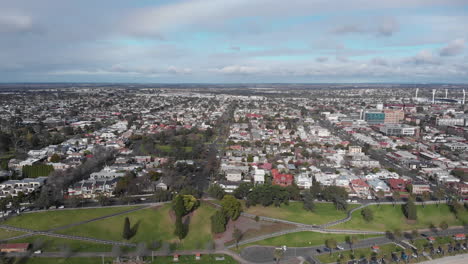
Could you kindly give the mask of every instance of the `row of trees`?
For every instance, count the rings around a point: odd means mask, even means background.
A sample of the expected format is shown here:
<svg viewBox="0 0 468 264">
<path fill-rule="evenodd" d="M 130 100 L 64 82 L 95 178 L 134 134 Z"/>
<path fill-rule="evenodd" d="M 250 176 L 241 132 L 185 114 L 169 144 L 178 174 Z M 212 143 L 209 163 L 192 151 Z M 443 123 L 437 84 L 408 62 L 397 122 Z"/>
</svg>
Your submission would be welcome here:
<svg viewBox="0 0 468 264">
<path fill-rule="evenodd" d="M 267 184 L 254 186 L 253 184 L 247 183 L 243 183 L 234 191 L 234 196 L 239 199 L 246 199 L 246 207 L 254 206 L 258 204 L 265 206 L 274 205 L 278 207 L 282 204 L 288 204 L 290 200 L 299 200 L 301 199 L 299 188 L 295 185 L 285 187 L 274 185 Z"/>
<path fill-rule="evenodd" d="M 337 210 L 347 210 L 348 206 L 346 201 L 348 198 L 348 194 L 346 190 L 342 187 L 336 186 L 322 186 L 314 180 L 313 186 L 307 191 L 305 191 L 303 195 L 304 209 L 311 211 L 315 209 L 314 199 L 322 199 L 333 203 Z"/>
</svg>

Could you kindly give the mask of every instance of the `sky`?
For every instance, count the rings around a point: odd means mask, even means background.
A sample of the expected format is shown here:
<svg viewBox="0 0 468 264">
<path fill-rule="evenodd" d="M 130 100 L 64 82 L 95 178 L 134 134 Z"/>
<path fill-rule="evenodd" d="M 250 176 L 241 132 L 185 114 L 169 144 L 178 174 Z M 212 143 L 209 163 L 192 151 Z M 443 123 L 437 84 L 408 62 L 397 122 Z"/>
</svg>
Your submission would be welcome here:
<svg viewBox="0 0 468 264">
<path fill-rule="evenodd" d="M 468 83 L 468 0 L 221 0 L 78 0 L 0 0 L 0 82 L 121 82 L 144 83 L 293 83 L 387 82 L 398 83 Z"/>
</svg>

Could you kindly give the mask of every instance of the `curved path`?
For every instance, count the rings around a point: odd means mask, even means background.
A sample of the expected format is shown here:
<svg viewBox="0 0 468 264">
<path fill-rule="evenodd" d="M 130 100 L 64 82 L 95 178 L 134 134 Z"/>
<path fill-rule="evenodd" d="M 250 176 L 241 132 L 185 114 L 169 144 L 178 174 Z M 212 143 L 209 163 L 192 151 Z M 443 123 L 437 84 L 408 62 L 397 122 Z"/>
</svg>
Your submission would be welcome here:
<svg viewBox="0 0 468 264">
<path fill-rule="evenodd" d="M 404 204 L 404 202 L 388 203 L 389 202 L 375 203 L 371 203 L 363 204 L 347 212 L 347 217 L 321 225 L 311 225 L 297 222 L 245 213 L 242 213 L 243 216 L 251 218 L 258 218 L 264 221 L 284 223 L 296 226 L 297 228 L 271 233 L 240 241 L 237 245 L 243 245 L 270 238 L 291 233 L 308 231 L 311 232 L 330 233 L 349 234 L 377 234 L 381 235 L 385 234 L 384 232 L 357 230 L 350 230 L 328 229 L 331 226 L 346 222 L 352 219 L 352 214 L 356 211 L 370 205 L 385 204 Z M 78 222 L 55 228 L 44 231 L 33 230 L 5 225 L 0 225 L 0 228 L 13 231 L 17 231 L 27 233 L 22 235 L 5 239 L 2 240 L 5 241 L 36 235 L 40 235 L 75 240 L 111 245 L 131 247 L 136 247 L 136 244 L 117 241 L 105 240 L 86 237 L 60 234 L 54 233 L 56 231 L 116 216 L 160 205 L 168 202 L 154 203 L 117 213 L 107 215 L 88 220 Z M 217 250 L 180 251 L 172 252 L 182 255 L 189 255 L 198 253 L 207 254 L 224 254 L 229 255 L 241 263 L 251 264 L 256 262 L 250 262 L 240 255 L 228 250 L 226 250 L 235 246 L 231 245 L 225 249 Z M 76 255 L 96 256 L 96 254 L 100 254 L 99 257 L 111 253 L 90 253 L 83 252 Z M 253 246 L 245 249 L 254 248 L 267 248 L 265 252 L 270 251 L 272 247 L 267 247 Z M 204 200 L 215 207 L 220 207 L 220 205 L 209 201 L 210 200 Z M 171 255 L 158 252 L 152 252 L 153 255 Z M 382 244 L 384 237 L 375 238 Z M 304 254 L 309 258 L 315 259 L 312 254 Z M 436 203 L 437 201 L 427 202 L 425 204 Z M 297 247 L 294 252 L 297 257 Z M 43 254 L 43 256 L 49 255 L 54 253 Z M 305 250 L 312 248 L 305 248 Z"/>
<path fill-rule="evenodd" d="M 108 218 L 141 210 L 161 205 L 168 202 L 163 202 L 161 203 L 154 203 L 148 204 L 141 206 L 136 205 L 135 207 L 128 210 L 107 215 L 83 221 L 77 222 L 62 226 L 43 231 L 34 230 L 6 225 L 0 225 L 0 228 L 7 230 L 21 232 L 26 233 L 21 235 L 4 239 L 1 241 L 9 241 L 27 237 L 37 235 L 42 235 L 52 237 L 62 238 L 74 240 L 87 241 L 96 243 L 114 245 L 131 247 L 135 247 L 137 244 L 130 243 L 98 239 L 86 237 L 60 234 L 54 233 L 57 231 L 101 220 Z M 93 209 L 91 208 L 82 208 L 85 209 Z M 99 207 L 92 207 L 95 208 L 101 208 Z M 63 209 L 66 210 L 72 210 L 70 209 Z"/>
</svg>

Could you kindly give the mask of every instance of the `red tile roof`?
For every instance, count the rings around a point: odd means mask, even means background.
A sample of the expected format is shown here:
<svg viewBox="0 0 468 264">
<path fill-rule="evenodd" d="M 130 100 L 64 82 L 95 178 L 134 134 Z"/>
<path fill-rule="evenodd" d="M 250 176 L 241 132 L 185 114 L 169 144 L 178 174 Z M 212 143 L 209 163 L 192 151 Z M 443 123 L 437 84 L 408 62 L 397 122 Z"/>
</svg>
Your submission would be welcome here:
<svg viewBox="0 0 468 264">
<path fill-rule="evenodd" d="M 351 180 L 351 184 L 354 186 L 359 187 L 369 187 L 369 186 L 366 182 L 361 179 L 353 179 L 355 180 Z"/>
<path fill-rule="evenodd" d="M 29 246 L 29 243 L 13 243 L 11 244 L 0 244 L 0 249 L 22 249 L 27 250 Z"/>
</svg>

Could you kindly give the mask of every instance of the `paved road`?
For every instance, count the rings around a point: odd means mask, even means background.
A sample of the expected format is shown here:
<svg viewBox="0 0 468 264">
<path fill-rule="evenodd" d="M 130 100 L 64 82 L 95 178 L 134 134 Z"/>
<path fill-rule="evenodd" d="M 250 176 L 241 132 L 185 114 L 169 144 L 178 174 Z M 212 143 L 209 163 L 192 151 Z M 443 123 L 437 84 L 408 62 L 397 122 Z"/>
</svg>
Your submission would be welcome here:
<svg viewBox="0 0 468 264">
<path fill-rule="evenodd" d="M 296 226 L 298 228 L 293 228 L 288 230 L 284 230 L 263 235 L 248 239 L 243 240 L 237 244 L 239 245 L 243 245 L 286 234 L 307 231 L 323 233 L 353 234 L 366 234 L 383 235 L 386 233 L 384 232 L 368 230 L 357 230 L 335 229 L 330 229 L 329 227 L 343 223 L 348 221 L 352 219 L 352 213 L 365 207 L 370 205 L 387 204 L 402 204 L 406 203 L 401 201 L 399 202 L 384 202 L 378 203 L 372 202 L 364 204 L 358 207 L 348 211 L 347 217 L 342 219 L 331 222 L 321 225 L 310 225 L 291 221 L 274 218 L 269 217 L 259 216 L 259 219 L 264 221 L 284 223 Z M 255 218 L 257 216 L 252 214 L 246 213 L 241 213 L 241 215 L 251 218 Z M 438 201 L 430 201 L 425 204 L 438 203 Z M 220 205 L 210 202 L 209 203 L 220 208 Z M 235 244 L 227 246 L 227 248 L 233 248 Z"/>
<path fill-rule="evenodd" d="M 44 231 L 38 231 L 29 229 L 21 228 L 5 225 L 0 225 L 0 228 L 7 230 L 27 233 L 31 235 L 40 235 L 52 237 L 62 238 L 74 240 L 84 241 L 98 243 L 103 244 L 114 245 L 132 247 L 136 247 L 136 244 L 116 241 L 107 240 L 78 236 L 60 234 Z M 6 241 L 13 239 L 11 238 L 8 238 L 3 240 Z"/>
<path fill-rule="evenodd" d="M 276 247 L 262 246 L 253 246 L 242 249 L 241 256 L 245 259 L 251 262 L 268 264 L 273 262 L 273 253 Z M 300 256 L 306 259 L 319 254 L 329 254 L 323 251 L 324 245 L 319 246 L 305 247 L 289 247 L 284 253 L 284 258 L 286 259 L 295 258 Z M 353 249 L 362 248 L 369 248 L 374 245 L 382 245 L 392 243 L 398 244 L 404 247 L 409 247 L 399 240 L 392 240 L 384 236 L 372 238 L 364 239 L 359 241 L 353 245 Z M 454 228 L 446 230 L 434 232 L 429 230 L 421 230 L 420 233 L 429 236 L 450 236 L 459 233 L 465 233 L 468 231 L 464 228 Z M 338 244 L 346 250 L 352 249 L 348 243 L 340 243 Z M 316 249 L 321 249 L 323 253 L 318 253 Z"/>
<path fill-rule="evenodd" d="M 244 259 L 237 254 L 231 251 L 227 250 L 196 250 L 174 251 L 169 253 L 160 251 L 148 251 L 141 253 L 131 252 L 120 254 L 120 256 L 134 257 L 137 256 L 155 257 L 162 256 L 171 256 L 175 254 L 182 255 L 190 255 L 194 256 L 195 254 L 199 253 L 203 255 L 212 254 L 223 254 L 228 255 L 232 257 L 237 261 L 242 264 L 256 264 Z M 75 252 L 77 253 L 72 253 L 71 257 L 83 258 L 98 257 L 116 257 L 116 255 L 111 252 Z M 45 258 L 63 258 L 65 253 L 59 252 L 44 252 L 40 254 L 34 254 L 34 257 Z M 29 254 L 19 253 L 9 253 L 8 256 L 17 257 L 26 256 Z"/>
<path fill-rule="evenodd" d="M 441 258 L 434 260 L 422 262 L 419 264 L 464 264 L 468 263 L 468 254 L 465 254 L 461 255 L 452 256 Z"/>
</svg>

